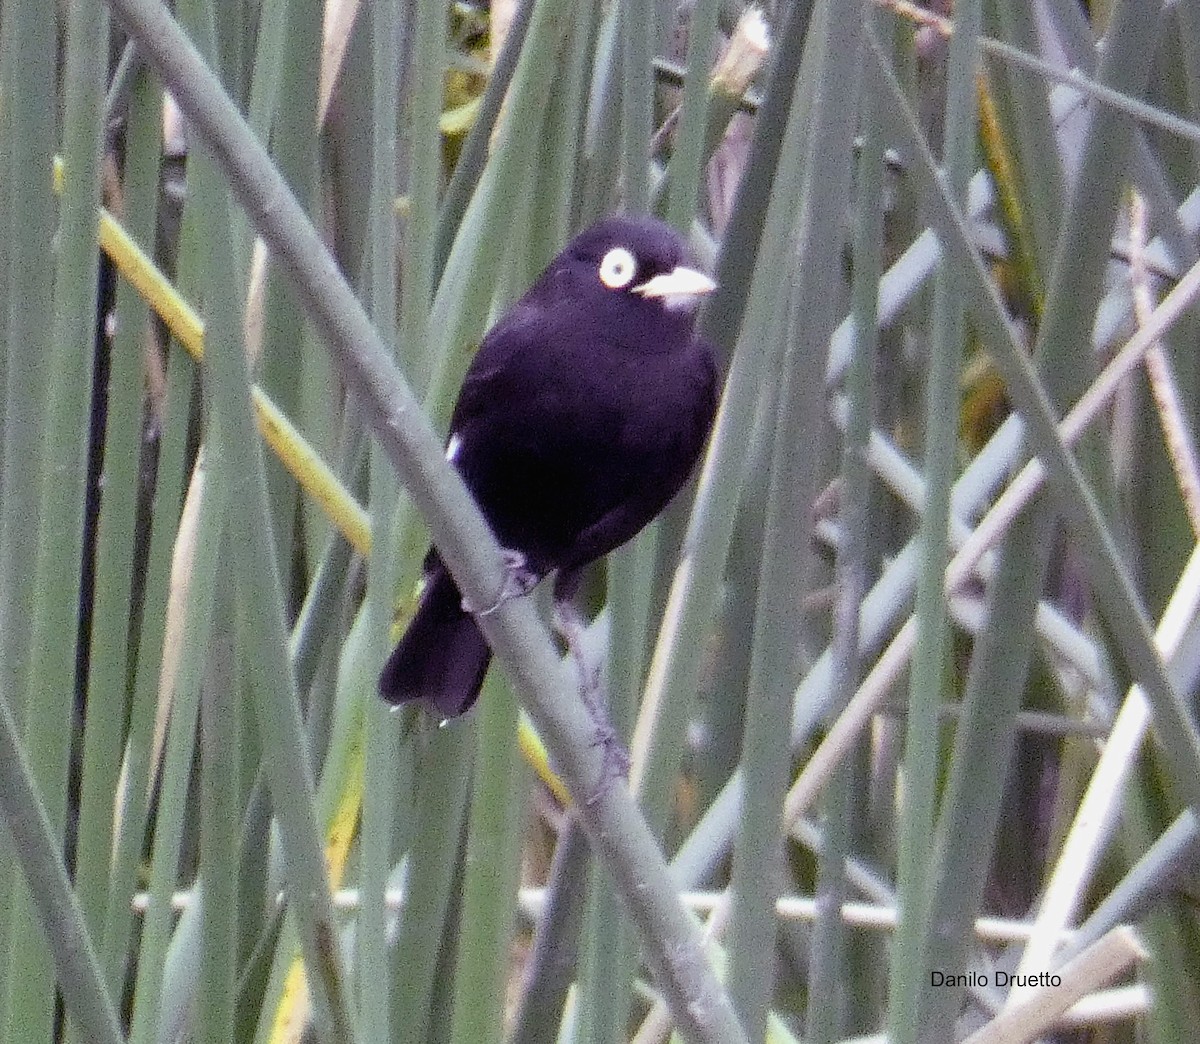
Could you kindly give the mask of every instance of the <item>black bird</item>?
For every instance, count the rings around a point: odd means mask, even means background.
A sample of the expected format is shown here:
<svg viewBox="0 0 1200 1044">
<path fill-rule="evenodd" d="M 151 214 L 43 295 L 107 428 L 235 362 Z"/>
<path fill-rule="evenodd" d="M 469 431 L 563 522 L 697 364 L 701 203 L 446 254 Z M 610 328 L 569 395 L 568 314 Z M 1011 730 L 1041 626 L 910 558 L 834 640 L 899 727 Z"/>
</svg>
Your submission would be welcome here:
<svg viewBox="0 0 1200 1044">
<path fill-rule="evenodd" d="M 649 217 L 613 217 L 599 222 L 572 240 L 524 295 L 487 334 L 466 375 L 451 421 L 447 452 L 501 543 L 511 554 L 510 576 L 500 600 L 524 592 L 555 570 L 555 603 L 564 607 L 577 590 L 583 568 L 633 537 L 669 503 L 689 476 L 710 432 L 720 384 L 710 348 L 692 332 L 697 303 L 717 284 L 689 264 L 684 239 L 670 226 Z M 387 661 L 379 681 L 381 698 L 392 704 L 420 700 L 441 717 L 460 715 L 475 702 L 491 657 L 490 649 L 441 559 L 431 550 L 426 563 L 426 586 L 414 619 Z"/>
</svg>

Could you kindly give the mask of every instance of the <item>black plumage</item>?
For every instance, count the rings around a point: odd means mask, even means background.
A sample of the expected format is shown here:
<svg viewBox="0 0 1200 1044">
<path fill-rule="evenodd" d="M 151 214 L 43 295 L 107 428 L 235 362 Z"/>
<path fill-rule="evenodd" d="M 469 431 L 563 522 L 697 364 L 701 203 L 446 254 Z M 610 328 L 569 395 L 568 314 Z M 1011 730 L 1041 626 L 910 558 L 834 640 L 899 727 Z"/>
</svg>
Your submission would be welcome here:
<svg viewBox="0 0 1200 1044">
<path fill-rule="evenodd" d="M 696 305 L 716 284 L 688 264 L 685 242 L 670 226 L 651 218 L 612 217 L 576 237 L 486 336 L 466 375 L 452 418 L 447 452 L 503 546 L 519 554 L 525 569 L 514 567 L 518 590 L 556 570 L 555 600 L 573 596 L 584 567 L 630 539 L 665 508 L 687 479 L 707 439 L 716 409 L 719 381 L 710 348 L 692 332 Z M 426 565 L 426 585 L 417 613 L 387 662 L 379 682 L 380 695 L 391 704 L 419 700 L 440 716 L 460 715 L 475 702 L 491 657 L 489 647 L 440 559 L 432 550 Z"/>
</svg>

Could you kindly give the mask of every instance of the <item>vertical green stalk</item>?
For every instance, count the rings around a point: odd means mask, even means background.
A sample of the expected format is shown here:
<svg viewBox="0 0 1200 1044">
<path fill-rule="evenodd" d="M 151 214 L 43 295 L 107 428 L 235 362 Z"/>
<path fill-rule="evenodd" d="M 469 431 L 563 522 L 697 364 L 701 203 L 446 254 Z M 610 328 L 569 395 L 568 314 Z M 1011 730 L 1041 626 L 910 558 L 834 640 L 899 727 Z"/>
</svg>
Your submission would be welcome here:
<svg viewBox="0 0 1200 1044">
<path fill-rule="evenodd" d="M 810 430 L 803 439 L 795 439 L 805 384 L 811 388 L 818 353 L 797 347 L 799 306 L 794 300 L 787 312 L 779 316 L 771 338 L 781 347 L 783 382 L 777 394 L 765 393 L 762 402 L 769 451 L 759 560 L 753 565 L 757 575 L 740 762 L 746 785 L 743 791 L 730 880 L 732 911 L 728 943 L 728 982 L 730 993 L 748 1040 L 763 1040 L 775 984 L 775 951 L 763 941 L 775 935 L 775 904 L 782 881 L 781 811 L 787 783 L 792 690 L 799 644 L 798 597 L 803 585 L 805 526 L 797 524 L 809 508 L 799 460 L 812 442 Z M 792 298 L 801 296 L 792 285 Z"/>
<path fill-rule="evenodd" d="M 848 703 L 861 681 L 859 611 L 868 586 L 868 558 L 871 541 L 871 476 L 867 458 L 874 412 L 874 374 L 879 343 L 878 290 L 881 273 L 884 225 L 884 147 L 879 88 L 864 77 L 860 79 L 861 141 L 855 185 L 851 314 L 854 334 L 852 354 L 845 384 L 848 412 L 843 448 L 839 505 L 840 536 L 836 564 L 831 651 L 831 715 Z M 848 761 L 825 786 L 824 825 L 817 888 L 818 911 L 810 949 L 807 1036 L 814 1042 L 834 1041 L 851 1032 L 845 1000 L 853 993 L 851 965 L 847 958 L 848 939 L 841 908 L 847 893 L 845 858 L 850 854 L 853 765 Z M 892 28 L 889 16 L 873 12 L 863 3 L 860 16 L 883 35 Z"/>
<path fill-rule="evenodd" d="M 55 136 L 54 57 L 55 10 L 52 4 L 5 4 L 0 33 L 0 140 L 5 140 L 0 211 L 5 246 L 0 252 L 5 358 L 0 360 L 0 384 L 6 392 L 2 447 L 4 494 L 0 499 L 0 708 L 2 723 L 6 831 L 2 840 L 0 925 L 0 1035 L 7 1039 L 49 1040 L 54 998 L 54 976 L 41 974 L 52 954 L 71 1025 L 90 1040 L 114 1042 L 121 1038 L 114 1003 L 104 988 L 97 958 L 61 861 L 62 811 L 51 820 L 38 802 L 42 794 L 62 791 L 45 764 L 32 767 L 19 748 L 19 722 L 24 721 L 30 629 L 28 612 L 36 581 L 27 550 L 37 530 L 47 376 L 66 353 L 69 365 L 61 380 L 82 378 L 71 392 L 86 410 L 95 319 L 96 254 L 95 217 L 99 196 L 97 91 L 102 98 L 103 66 L 94 60 L 107 24 L 106 12 L 76 2 L 70 10 L 65 151 L 77 176 L 64 203 L 58 297 L 52 300 L 54 212 L 50 175 Z M 63 635 L 59 635 L 58 690 L 44 695 L 52 707 L 35 712 L 43 715 L 69 706 L 74 648 L 73 606 Z M 58 437 L 85 436 L 88 424 L 78 416 L 60 417 Z M 82 497 L 82 444 L 75 441 L 77 483 L 58 479 Z M 18 885 L 12 847 L 20 852 L 29 887 Z M 80 502 L 68 506 L 75 517 L 76 544 L 81 525 Z M 69 712 L 56 723 L 66 745 Z M 40 908 L 36 928 L 26 895 Z M 74 571 L 79 558 L 70 559 L 69 545 L 63 557 Z M 69 467 L 70 444 L 62 459 Z"/>
<path fill-rule="evenodd" d="M 548 877 L 544 905 L 531 941 L 531 950 L 519 999 L 512 1017 L 509 1041 L 513 1044 L 533 1044 L 558 1038 L 573 981 L 576 977 L 578 947 L 584 899 L 579 890 L 589 876 L 590 855 L 587 838 L 578 819 L 566 819 L 560 828 Z"/>
<path fill-rule="evenodd" d="M 125 807 L 115 858 L 104 939 L 110 976 L 124 971 L 124 953 L 132 926 L 130 905 L 143 845 L 154 722 L 160 698 L 171 709 L 160 766 L 153 767 L 161 779 L 154 816 L 148 890 L 151 900 L 141 922 L 129 1039 L 145 1044 L 158 1039 L 160 1021 L 169 1003 L 163 992 L 164 968 L 175 920 L 170 901 L 178 879 L 197 726 L 201 666 L 210 635 L 220 529 L 227 509 L 224 490 L 204 485 L 204 466 L 193 469 L 187 453 L 191 401 L 198 377 L 195 365 L 179 343 L 173 341 L 168 348 L 163 430 L 159 446 L 151 540 L 144 597 L 148 610 L 143 614 L 130 731 Z M 183 208 L 176 279 L 183 293 L 198 295 L 202 280 L 194 200 Z M 171 675 L 160 678 L 166 644 L 178 650 Z M 194 489 L 187 492 L 194 511 L 180 515 L 181 492 L 190 472 Z M 183 592 L 186 600 L 176 612 L 167 599 Z M 157 99 L 160 90 L 148 72 L 149 92 Z M 153 124 L 158 125 L 157 105 L 151 104 Z M 131 116 L 131 145 L 137 127 Z"/>
<path fill-rule="evenodd" d="M 920 526 L 921 565 L 917 580 L 915 611 L 918 631 L 911 669 L 903 771 L 904 787 L 899 826 L 898 883 L 899 921 L 891 955 L 890 1031 L 897 1044 L 916 1044 L 923 996 L 928 989 L 927 956 L 921 943 L 929 915 L 928 858 L 933 839 L 933 823 L 938 773 L 937 714 L 942 698 L 950 629 L 943 597 L 944 574 L 949 555 L 948 533 L 951 489 L 956 464 L 959 417 L 959 381 L 965 332 L 964 296 L 957 267 L 944 261 L 935 284 L 926 413 L 924 463 L 926 498 Z M 976 86 L 979 35 L 982 13 L 979 0 L 964 0 L 955 7 L 955 31 L 950 43 L 945 125 L 944 164 L 953 197 L 965 207 L 967 184 L 975 166 Z"/>
<path fill-rule="evenodd" d="M 438 363 L 430 339 L 429 315 L 433 292 L 441 160 L 440 117 L 446 56 L 447 0 L 422 0 L 410 14 L 412 42 L 405 98 L 409 210 L 403 233 L 404 259 L 397 332 L 395 200 L 399 66 L 393 53 L 401 10 L 385 4 L 377 9 L 374 37 L 376 137 L 373 180 L 372 297 L 375 324 L 393 350 L 398 335 L 402 365 L 416 385 L 424 386 Z M 364 918 L 381 915 L 398 825 L 421 809 L 411 787 L 401 789 L 417 755 L 412 745 L 400 756 L 401 721 L 412 722 L 411 713 L 399 720 L 373 695 L 366 708 L 367 754 L 363 816 L 363 887 L 368 890 L 360 919 L 360 997 L 364 1040 L 390 1040 L 415 1030 L 428 1005 L 428 992 L 439 947 L 445 907 L 440 887 L 421 909 L 430 919 L 422 923 L 409 906 L 402 916 L 402 934 L 420 922 L 418 963 L 430 973 L 413 975 L 402 945 L 389 960 L 381 917 L 378 927 L 363 924 Z M 369 599 L 371 649 L 387 651 L 395 592 L 411 588 L 419 561 L 413 545 L 421 530 L 406 503 L 395 509 L 398 483 L 383 453 L 372 452 L 371 504 L 377 537 L 372 548 Z M 420 849 L 431 858 L 420 863 L 442 882 L 452 875 L 465 787 L 451 790 L 454 826 L 446 837 L 444 816 L 413 820 L 426 839 L 433 834 L 446 843 Z M 461 745 L 454 743 L 455 755 L 438 768 L 462 774 L 469 762 Z M 370 661 L 376 668 L 380 660 L 373 651 Z M 396 797 L 406 805 L 397 811 Z"/>
<path fill-rule="evenodd" d="M 94 1044 L 120 1044 L 122 1038 L 113 1001 L 105 989 L 96 954 L 59 854 L 58 829 L 51 823 L 41 802 L 31 768 L 20 743 L 17 726 L 6 694 L 0 691 L 0 819 L 4 824 L 4 838 L 20 855 L 20 868 L 29 891 L 43 938 L 47 941 L 53 961 L 53 975 L 45 985 L 52 989 L 56 980 L 61 986 L 66 1012 L 79 1033 Z M 25 1026 L 12 1038 L 33 1041 L 52 1039 L 48 1025 L 44 1036 L 28 1036 Z"/>
<path fill-rule="evenodd" d="M 520 825 L 525 787 L 517 741 L 517 700 L 508 682 L 493 671 L 479 701 L 474 779 L 464 873 L 457 960 L 453 988 L 454 1001 L 450 1037 L 451 1044 L 497 1044 L 504 1039 L 504 1008 L 522 850 Z"/>
<path fill-rule="evenodd" d="M 207 663 L 200 694 L 200 767 L 199 796 L 200 874 L 206 894 L 201 917 L 201 941 L 193 1035 L 198 1044 L 221 1044 L 234 1039 L 237 956 L 238 869 L 240 812 L 238 796 L 239 733 L 237 656 L 232 655 L 232 577 L 226 572 L 219 577 L 217 609 L 221 618 L 216 641 L 209 641 Z M 211 423 L 205 439 L 212 462 L 210 480 L 215 488 L 229 489 L 237 477 L 224 473 L 221 424 Z M 224 527 L 219 520 L 216 526 L 219 544 Z"/>
<path fill-rule="evenodd" d="M 687 233 L 694 217 L 704 161 L 709 95 L 708 87 L 719 5 L 717 0 L 697 0 L 688 20 L 688 52 L 679 119 L 674 138 L 674 148 L 668 168 L 669 192 L 666 218 L 669 222 L 681 231 Z"/>
<path fill-rule="evenodd" d="M 179 528 L 180 547 L 192 547 L 190 567 L 182 555 L 174 562 L 174 589 L 186 583 L 186 602 L 179 621 L 178 657 L 174 672 L 163 680 L 171 708 L 163 756 L 150 859 L 149 904 L 141 925 L 130 1032 L 130 1044 L 150 1044 L 157 1039 L 164 998 L 162 991 L 165 960 L 175 918 L 170 903 L 177 881 L 187 815 L 187 800 L 195 743 L 203 660 L 211 631 L 220 534 L 227 513 L 227 489 L 207 482 L 193 493 L 197 500 L 191 522 L 186 518 Z M 181 444 L 186 433 L 186 410 L 191 389 L 191 362 L 176 345 L 168 365 L 168 426 L 160 464 L 168 464 L 168 445 Z M 174 489 L 169 484 L 158 489 L 155 538 L 169 503 L 172 514 L 177 510 Z M 159 483 L 168 483 L 169 469 L 159 471 Z M 193 484 L 204 483 L 204 469 L 199 470 Z M 110 926 L 117 919 L 110 909 Z"/>
<path fill-rule="evenodd" d="M 206 898 L 200 913 L 200 942 L 196 967 L 196 998 L 191 1021 L 194 1035 L 201 1044 L 217 1044 L 234 1036 L 236 982 L 238 873 L 238 802 L 239 754 L 237 714 L 233 701 L 238 683 L 236 661 L 256 655 L 247 636 L 246 613 L 236 611 L 233 585 L 241 571 L 218 573 L 216 607 L 220 622 L 206 644 L 206 662 L 200 683 L 199 870 Z M 195 153 L 189 158 L 188 175 L 200 221 L 199 280 L 207 306 L 205 320 L 207 414 L 204 436 L 208 467 L 206 480 L 217 493 L 216 503 L 222 505 L 243 478 L 228 443 L 241 436 L 209 381 L 215 381 L 217 361 L 224 353 L 241 352 L 241 297 L 234 291 L 231 209 L 211 166 Z M 190 18 L 190 28 L 200 50 L 212 57 L 216 17 L 211 0 L 194 0 L 180 7 L 181 18 Z M 243 540 L 217 518 L 215 536 L 218 544 Z M 241 639 L 236 657 L 232 615 L 240 616 L 236 630 Z M 265 515 L 254 520 L 254 525 L 268 525 Z"/>
<path fill-rule="evenodd" d="M 534 210 L 536 179 L 531 177 L 506 201 L 511 225 L 504 261 L 495 283 L 492 309 L 493 315 L 499 315 L 529 287 L 541 269 L 535 267 L 532 254 L 535 238 L 531 227 L 541 215 Z"/>
<path fill-rule="evenodd" d="M 515 15 L 510 23 L 502 46 L 493 64 L 488 81 L 471 127 L 463 144 L 441 204 L 433 268 L 436 281 L 440 276 L 467 205 L 486 163 L 491 141 L 526 38 L 535 4 L 529 0 L 518 5 Z"/>
<path fill-rule="evenodd" d="M 375 669 L 368 669 L 361 678 L 366 693 L 364 786 L 359 860 L 360 870 L 360 902 L 356 933 L 359 1030 L 363 1044 L 385 1044 L 392 1039 L 390 1023 L 392 1009 L 393 967 L 387 953 L 387 930 L 390 917 L 384 898 L 392 873 L 398 824 L 403 821 L 398 806 L 405 810 L 411 801 L 411 756 L 401 759 L 401 730 L 389 707 L 374 696 Z M 378 665 L 389 631 L 391 599 L 386 596 L 389 589 L 380 581 L 379 605 L 373 611 L 371 634 L 373 641 L 364 647 L 372 652 L 363 659 L 366 665 Z M 375 486 L 395 486 L 395 473 L 387 460 L 380 460 L 373 468 L 388 475 Z M 389 572 L 381 567 L 372 575 L 386 578 Z M 388 534 L 387 526 L 374 531 Z M 393 563 L 397 557 L 394 549 L 390 552 Z"/>
<path fill-rule="evenodd" d="M 578 197 L 583 128 L 587 113 L 586 78 L 600 5 L 594 0 L 580 0 L 561 57 L 563 73 L 548 102 L 542 144 L 542 159 L 538 166 L 534 199 L 539 219 L 530 223 L 530 256 L 535 270 L 540 271 L 560 249 L 570 234 L 574 204 Z"/>
<path fill-rule="evenodd" d="M 318 84 L 324 4 L 319 0 L 288 0 L 283 12 L 270 12 L 282 20 L 274 25 L 261 23 L 260 36 L 269 41 L 284 27 L 280 60 L 277 105 L 268 139 L 275 164 L 309 217 L 316 219 L 319 157 L 317 117 Z M 280 408 L 290 417 L 299 417 L 302 398 L 303 353 L 307 345 L 304 320 L 276 263 L 268 258 L 262 300 L 262 341 L 258 361 L 261 386 Z M 297 482 L 274 455 L 266 457 L 268 485 L 277 558 L 285 582 L 290 576 L 294 562 L 293 547 L 299 498 Z M 239 237 L 244 234 L 245 220 L 238 214 Z M 242 266 L 241 243 L 234 243 L 240 249 L 235 261 Z M 259 54 L 266 58 L 276 48 L 272 47 L 265 53 L 260 45 Z M 261 80 L 255 68 L 254 86 Z M 269 66 L 261 79 L 269 80 Z"/>
<path fill-rule="evenodd" d="M 616 892 L 612 875 L 601 865 L 593 861 L 585 877 L 587 890 L 580 938 L 576 984 L 575 1025 L 576 1039 L 584 1044 L 612 1044 L 625 1039 L 631 1006 L 633 983 L 638 970 L 637 941 Z"/>
<path fill-rule="evenodd" d="M 11 585 L 15 555 L 12 540 L 13 530 L 10 512 L 12 491 L 0 501 L 0 623 L 0 693 L 17 692 L 13 683 L 20 673 L 9 660 L 14 654 L 23 655 L 24 641 L 17 641 L 10 615 L 15 601 Z M 10 335 L 9 251 L 14 239 L 12 177 L 13 154 L 7 151 L 0 159 L 0 401 L 8 408 L 10 352 Z M 0 1032 L 8 1026 L 9 964 L 9 930 L 17 880 L 16 866 L 8 839 L 0 836 Z M 0 14 L 0 98 L 12 98 L 15 63 L 12 59 L 13 5 L 9 3 Z M 11 462 L 7 449 L 7 423 L 0 420 L 0 465 L 8 482 L 21 479 L 19 475 L 10 476 L 8 469 Z M 0 104 L 0 140 L 12 142 L 11 103 Z M 25 495 L 17 480 L 17 501 Z M 20 708 L 13 707 L 16 720 L 23 718 Z"/>
<path fill-rule="evenodd" d="M 1153 991 L 1154 1002 L 1145 1020 L 1144 1038 L 1156 1044 L 1168 1044 L 1194 1036 L 1196 1021 L 1200 1014 L 1193 975 L 1196 961 L 1194 923 L 1188 913 L 1190 902 L 1173 884 L 1165 887 L 1161 882 L 1151 888 L 1157 899 L 1144 913 L 1138 912 L 1139 930 L 1153 956 L 1145 972 L 1147 987 Z M 1154 805 L 1159 780 L 1151 780 L 1155 767 L 1143 761 L 1142 769 L 1127 788 L 1128 793 L 1122 809 L 1118 843 L 1125 860 L 1138 866 L 1171 834 L 1175 834 L 1180 821 L 1190 818 L 1195 829 L 1194 812 L 1189 809 L 1162 835 L 1162 815 Z M 1165 876 L 1177 882 L 1183 865 L 1190 865 L 1194 859 L 1195 841 L 1190 846 L 1192 854 L 1181 859 L 1179 868 Z M 1093 923 L 1099 910 L 1087 922 L 1088 933 L 1094 940 L 1097 936 Z M 1122 910 L 1118 920 L 1128 920 L 1130 911 Z M 1072 950 L 1078 952 L 1083 948 L 1073 943 Z"/>
<path fill-rule="evenodd" d="M 0 338 L 0 401 L 3 401 L 7 384 L 6 378 L 8 365 L 9 275 L 8 245 L 13 232 L 12 213 L 10 193 L 12 179 L 11 156 L 7 153 L 0 160 L 0 172 L 3 176 L 0 186 L 0 248 Z M 9 4 L 5 11 L 0 11 L 0 97 L 7 99 L 12 97 L 13 89 L 12 73 L 15 66 L 11 56 L 12 16 L 13 5 Z M 0 140 L 12 142 L 10 123 L 11 104 L 6 101 L 0 108 Z M 0 463 L 5 461 L 5 426 L 0 422 Z M 5 991 L 0 966 L 0 994 Z M 5 874 L 0 868 L 0 881 Z M 0 915 L 0 924 L 5 919 Z"/>
<path fill-rule="evenodd" d="M 151 755 L 165 624 L 165 614 L 172 552 L 178 527 L 178 507 L 183 480 L 188 432 L 188 405 L 194 381 L 194 365 L 179 346 L 168 357 L 164 403 L 165 419 L 159 439 L 149 551 L 145 560 L 141 615 L 134 665 L 123 789 L 117 798 L 121 813 L 113 850 L 102 947 L 109 983 L 114 984 L 123 976 L 133 920 L 131 906 L 145 836 L 150 794 Z M 143 225 L 132 223 L 142 207 L 141 196 L 146 193 L 157 204 L 162 90 L 153 76 L 144 68 L 137 73 L 132 87 L 126 143 L 127 212 L 134 230 L 149 239 L 154 226 L 153 216 L 142 213 Z M 113 351 L 129 350 L 140 363 L 142 354 L 122 347 L 124 337 L 144 337 L 150 325 L 143 300 L 128 287 L 119 283 L 117 295 L 118 334 Z M 133 382 L 140 399 L 141 379 Z"/>
<path fill-rule="evenodd" d="M 771 197 L 775 190 L 775 173 L 797 157 L 786 157 L 787 127 L 797 113 L 794 101 L 798 87 L 804 92 L 803 80 L 812 76 L 808 44 L 815 0 L 795 0 L 788 9 L 787 18 L 773 48 L 774 53 L 765 96 L 759 110 L 747 165 L 722 244 L 717 275 L 719 287 L 702 316 L 701 332 L 726 353 L 731 351 L 746 317 L 757 257 L 767 254 L 763 247 L 770 229 Z M 800 177 L 799 168 L 788 173 Z"/>
<path fill-rule="evenodd" d="M 35 428 L 44 437 L 45 465 L 37 529 L 37 562 L 33 588 L 26 735 L 30 760 L 52 823 L 61 831 L 66 825 L 67 780 L 74 688 L 87 453 L 96 326 L 97 238 L 102 113 L 106 64 L 96 56 L 107 52 L 108 13 L 106 7 L 77 0 L 68 11 L 63 152 L 66 178 L 57 235 L 52 347 L 47 364 L 48 387 L 45 411 Z M 54 990 L 42 943 L 31 938 L 30 952 L 13 951 L 22 968 L 13 982 L 13 1027 L 20 1027 L 17 1035 L 37 1040 L 53 1018 Z M 43 192 L 49 192 L 49 157 L 34 152 L 20 178 L 46 180 Z M 36 351 L 36 346 L 14 342 L 14 348 L 22 353 Z M 120 715 L 115 713 L 108 726 L 120 729 Z M 39 59 L 23 53 L 22 64 Z M 41 245 L 48 252 L 51 239 Z"/>
<path fill-rule="evenodd" d="M 1015 130 L 1019 183 L 1025 190 L 1025 206 L 1032 232 L 1034 258 L 1043 284 L 1053 255 L 1062 214 L 1065 191 L 1054 122 L 1050 110 L 1048 94 L 1043 84 L 1017 70 L 996 66 L 993 75 L 1006 81 L 1012 98 L 1011 124 Z M 1038 47 L 1036 11 L 1024 3 L 995 4 L 995 16 L 1002 27 L 1005 39 L 1032 54 Z"/>
<path fill-rule="evenodd" d="M 25 722 L 30 642 L 30 617 L 35 577 L 29 543 L 37 530 L 41 496 L 45 399 L 51 358 L 54 272 L 53 258 L 46 246 L 54 240 L 56 215 L 50 177 L 57 132 L 55 115 L 58 110 L 54 87 L 55 51 L 55 10 L 51 4 L 9 3 L 3 9 L 6 50 L 3 115 L 6 122 L 6 146 L 0 156 L 4 165 L 0 188 L 5 197 L 6 312 L 4 316 L 6 354 L 3 452 L 4 496 L 0 500 L 0 681 L 19 726 Z M 85 178 L 75 184 L 76 193 L 90 191 Z M 6 1024 L 0 1024 L 0 1036 L 8 1036 Z"/>
<path fill-rule="evenodd" d="M 124 279 L 117 284 L 108 386 L 96 389 L 97 396 L 108 396 L 99 523 L 97 527 L 96 565 L 78 834 L 75 864 L 75 886 L 90 926 L 100 938 L 112 889 L 124 896 L 133 890 L 130 861 L 114 859 L 113 821 L 120 821 L 124 836 L 135 831 L 140 838 L 144 824 L 144 775 L 131 758 L 132 787 L 122 792 L 117 784 L 125 745 L 126 698 L 134 675 L 130 663 L 130 627 L 135 606 L 132 586 L 140 480 L 139 469 L 143 419 L 143 355 L 150 311 L 142 298 Z M 153 243 L 158 200 L 160 92 L 144 69 L 136 71 L 130 95 L 124 189 L 124 226 L 142 244 Z M 130 732 L 148 726 L 144 704 L 129 711 Z M 104 949 L 108 974 L 113 975 L 114 957 L 106 942 Z M 144 626 L 152 629 L 157 613 L 143 614 Z M 120 989 L 114 975 L 109 986 Z"/>
<path fill-rule="evenodd" d="M 415 11 L 412 65 L 408 75 L 407 104 L 409 115 L 407 140 L 409 172 L 408 195 L 411 203 L 404 236 L 405 262 L 400 297 L 400 345 L 403 370 L 416 388 L 425 388 L 437 362 L 429 334 L 429 315 L 434 289 L 434 259 L 437 240 L 438 192 L 441 174 L 441 145 L 439 121 L 442 106 L 448 10 L 448 0 L 418 0 Z"/>
<path fill-rule="evenodd" d="M 583 149 L 586 159 L 581 185 L 573 206 L 573 219 L 576 226 L 586 226 L 608 212 L 614 205 L 616 183 L 619 179 L 621 164 L 612 158 L 622 153 L 622 128 L 622 4 L 615 3 L 602 10 L 590 58 L 589 89 L 583 139 Z"/>
<path fill-rule="evenodd" d="M 392 993 L 394 1044 L 422 1044 L 430 1038 L 431 999 L 442 945 L 447 936 L 445 927 L 455 873 L 470 782 L 469 764 L 474 735 L 472 719 L 460 718 L 433 732 L 422 751 L 416 789 L 414 822 L 418 824 L 410 851 L 406 901 L 392 960 L 397 975 Z"/>
<path fill-rule="evenodd" d="M 246 111 L 247 121 L 259 140 L 265 143 L 270 141 L 284 74 L 284 52 L 289 29 L 290 0 L 262 0 L 259 10 L 259 18 L 253 63 L 253 74 Z M 316 66 L 304 70 L 316 84 Z"/>
<path fill-rule="evenodd" d="M 364 641 L 359 647 L 359 672 L 367 692 L 364 714 L 365 755 L 360 854 L 360 905 L 356 931 L 359 1028 L 364 1044 L 383 1044 L 390 1040 L 391 970 L 386 951 L 388 914 L 384 896 L 391 871 L 397 802 L 408 802 L 409 792 L 400 790 L 400 729 L 388 706 L 374 697 L 374 675 L 388 647 L 393 600 L 397 587 L 398 548 L 394 530 L 398 485 L 393 467 L 376 443 L 370 452 L 370 504 L 373 539 L 369 559 L 369 582 L 363 612 Z M 401 14 L 398 0 L 378 0 L 371 9 L 373 76 L 373 154 L 369 230 L 371 245 L 371 316 L 385 346 L 395 353 L 397 309 L 396 279 L 398 242 L 394 201 L 397 195 L 397 112 L 400 94 L 400 60 L 396 50 Z M 428 313 L 428 295 L 420 303 L 422 318 Z M 424 224 L 437 215 L 431 207 L 420 223 Z M 429 247 L 429 233 L 422 245 Z"/>
<path fill-rule="evenodd" d="M 654 80 L 652 67 L 653 43 L 656 38 L 654 0 L 620 0 L 620 49 L 623 75 L 622 84 L 622 170 L 624 178 L 624 201 L 628 212 L 640 213 L 648 210 L 650 197 L 649 174 L 649 151 L 653 125 Z"/>
<path fill-rule="evenodd" d="M 608 560 L 607 602 L 610 628 L 607 681 L 616 719 L 614 723 L 625 740 L 632 724 L 648 658 L 658 532 L 656 526 L 651 526 L 630 543 L 616 551 Z"/>
</svg>

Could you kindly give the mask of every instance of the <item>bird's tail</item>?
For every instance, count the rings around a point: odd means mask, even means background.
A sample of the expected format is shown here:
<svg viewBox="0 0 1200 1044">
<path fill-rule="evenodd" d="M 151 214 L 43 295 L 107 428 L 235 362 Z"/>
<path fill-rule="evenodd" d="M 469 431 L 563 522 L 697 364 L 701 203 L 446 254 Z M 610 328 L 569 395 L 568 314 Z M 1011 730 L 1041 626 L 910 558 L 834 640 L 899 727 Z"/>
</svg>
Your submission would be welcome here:
<svg viewBox="0 0 1200 1044">
<path fill-rule="evenodd" d="M 458 716 L 468 710 L 476 700 L 491 658 L 491 651 L 473 618 L 462 609 L 460 593 L 444 566 L 439 562 L 434 567 L 417 611 L 407 630 L 391 654 L 380 676 L 379 693 L 387 703 L 396 704 L 419 700 L 444 717 Z"/>
</svg>

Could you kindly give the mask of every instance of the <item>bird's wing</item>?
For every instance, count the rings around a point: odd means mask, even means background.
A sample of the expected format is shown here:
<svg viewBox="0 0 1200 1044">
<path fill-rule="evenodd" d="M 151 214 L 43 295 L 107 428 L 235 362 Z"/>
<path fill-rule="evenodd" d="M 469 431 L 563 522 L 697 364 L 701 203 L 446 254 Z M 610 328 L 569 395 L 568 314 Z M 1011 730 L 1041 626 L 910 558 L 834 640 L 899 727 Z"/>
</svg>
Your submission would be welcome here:
<svg viewBox="0 0 1200 1044">
<path fill-rule="evenodd" d="M 451 433 L 460 431 L 496 400 L 497 395 L 519 381 L 520 368 L 511 363 L 524 352 L 537 350 L 545 336 L 539 309 L 522 303 L 515 306 L 490 329 L 466 372 L 450 424 Z"/>
</svg>

